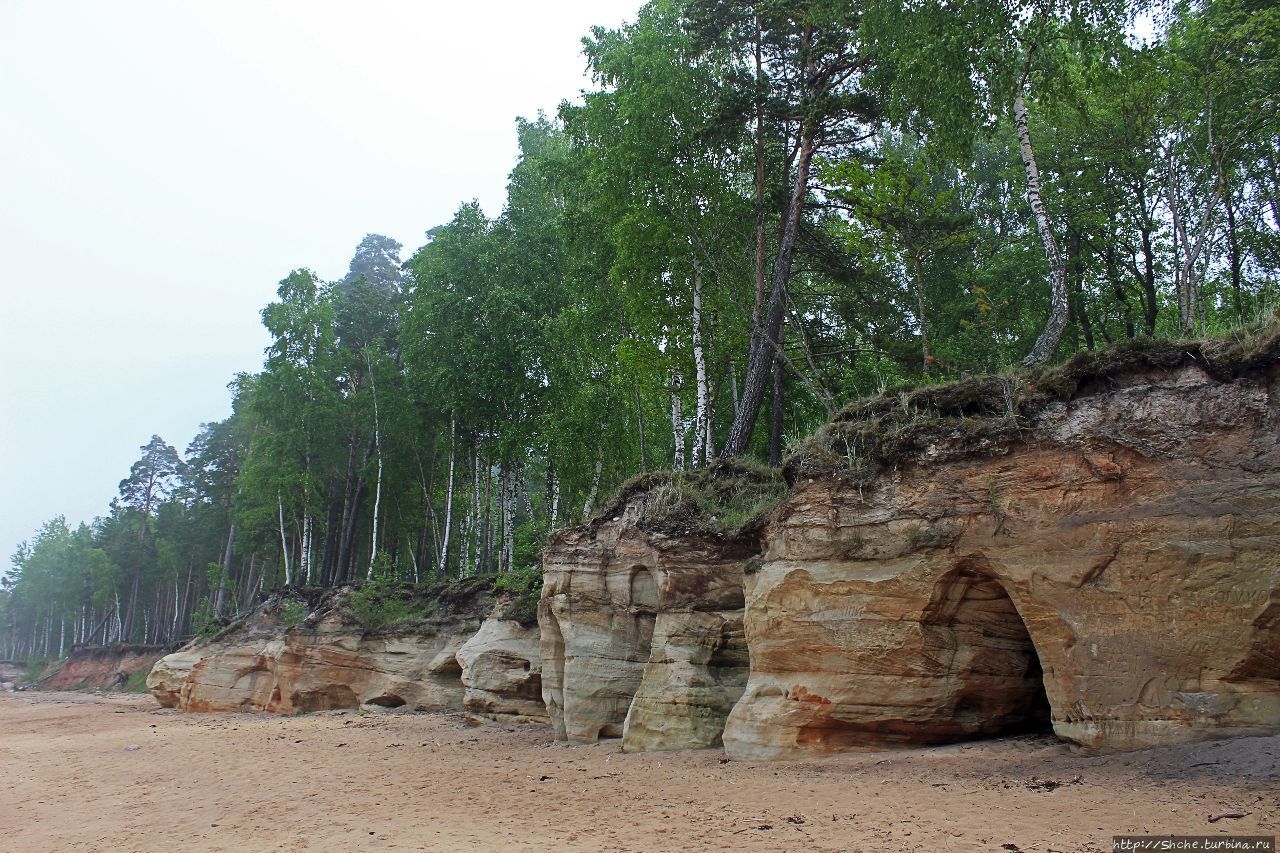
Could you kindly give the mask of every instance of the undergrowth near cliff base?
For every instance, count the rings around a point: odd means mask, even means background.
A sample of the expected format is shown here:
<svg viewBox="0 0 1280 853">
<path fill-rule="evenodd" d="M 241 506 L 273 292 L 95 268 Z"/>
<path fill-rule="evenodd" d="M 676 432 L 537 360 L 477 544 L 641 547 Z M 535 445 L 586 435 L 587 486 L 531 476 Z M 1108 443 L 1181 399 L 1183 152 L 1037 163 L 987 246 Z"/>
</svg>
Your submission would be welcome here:
<svg viewBox="0 0 1280 853">
<path fill-rule="evenodd" d="M 142 669 L 130 674 L 124 684 L 120 686 L 120 691 L 126 693 L 145 694 L 149 692 L 146 683 L 150 670 L 148 669 Z"/>
</svg>

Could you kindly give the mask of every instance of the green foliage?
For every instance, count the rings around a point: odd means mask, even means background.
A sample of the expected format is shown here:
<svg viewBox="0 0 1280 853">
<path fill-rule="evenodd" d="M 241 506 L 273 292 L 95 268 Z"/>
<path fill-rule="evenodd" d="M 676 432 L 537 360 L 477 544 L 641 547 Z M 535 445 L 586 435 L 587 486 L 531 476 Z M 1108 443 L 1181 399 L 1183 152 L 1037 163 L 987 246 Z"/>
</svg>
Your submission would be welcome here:
<svg viewBox="0 0 1280 853">
<path fill-rule="evenodd" d="M 489 575 L 427 584 L 415 584 L 387 579 L 366 582 L 349 591 L 339 591 L 334 603 L 345 611 L 369 633 L 434 620 L 487 615 L 494 603 L 495 576 Z M 311 604 L 313 610 L 324 605 L 313 600 Z"/>
<path fill-rule="evenodd" d="M 633 499 L 642 496 L 643 502 L 639 524 L 675 532 L 733 536 L 759 524 L 777 505 L 785 494 L 786 486 L 779 472 L 746 459 L 724 459 L 704 469 L 679 472 L 654 472 L 641 475 L 625 483 L 613 500 L 600 511 L 595 522 L 618 516 Z"/>
<path fill-rule="evenodd" d="M 517 568 L 498 575 L 494 583 L 494 589 L 497 594 L 509 596 L 510 601 L 504 616 L 526 625 L 536 623 L 537 617 L 538 603 L 541 597 L 543 576 L 540 566 L 532 565 L 522 568 Z"/>
<path fill-rule="evenodd" d="M 32 659 L 27 661 L 26 668 L 21 680 L 28 684 L 32 684 L 41 679 L 49 664 L 49 660 L 39 659 Z"/>
<path fill-rule="evenodd" d="M 383 580 L 377 580 L 363 584 L 347 597 L 346 604 L 355 618 L 366 631 L 372 632 L 408 621 L 418 615 L 412 607 L 409 599 L 401 585 Z"/>
<path fill-rule="evenodd" d="M 227 625 L 227 621 L 215 613 L 212 605 L 207 599 L 201 601 L 194 612 L 192 618 L 192 622 L 194 634 L 197 638 L 203 641 L 211 640 Z"/>
<path fill-rule="evenodd" d="M 124 684 L 119 688 L 121 692 L 140 694 L 149 693 L 146 683 L 150 671 L 145 669 L 136 671 L 130 674 Z"/>
<path fill-rule="evenodd" d="M 1192 363 L 1225 381 L 1280 359 L 1280 317 L 1264 324 L 1242 327 L 1229 337 L 1194 341 L 1173 341 L 1145 338 L 1122 342 L 1101 351 L 1081 353 L 1059 366 L 937 384 L 890 389 L 880 395 L 851 403 L 831 422 L 798 447 L 785 463 L 789 479 L 834 474 L 858 482 L 868 480 L 882 470 L 922 458 L 926 451 L 932 462 L 958 455 L 994 453 L 1023 438 L 1034 428 L 1036 416 L 1052 403 L 1071 399 L 1085 384 L 1139 370 L 1172 369 Z M 998 504 L 998 495 L 992 482 L 986 499 Z"/>
<path fill-rule="evenodd" d="M 593 83 L 580 102 L 515 124 L 518 155 L 500 214 L 465 203 L 418 248 L 368 234 L 336 282 L 303 267 L 287 273 L 261 315 L 270 343 L 260 370 L 233 378 L 231 417 L 203 425 L 182 455 L 157 436 L 144 446 L 104 516 L 75 529 L 55 517 L 18 549 L 0 586 L 0 657 L 41 660 L 76 642 L 172 642 L 213 633 L 281 586 L 341 588 L 374 572 L 353 598 L 371 629 L 479 606 L 499 565 L 528 617 L 536 600 L 537 554 L 557 528 L 582 523 L 622 486 L 599 516 L 612 518 L 628 498 L 644 494 L 644 524 L 727 537 L 756 529 L 786 488 L 780 475 L 752 465 L 785 439 L 788 475 L 819 471 L 857 479 L 914 457 L 945 435 L 955 453 L 1016 441 L 1041 407 L 1130 364 L 1180 364 L 1190 351 L 1226 376 L 1268 345 L 1267 320 L 1280 302 L 1279 10 L 1260 0 L 1211 0 L 1162 6 L 1147 45 L 1125 31 L 1136 5 L 1121 1 L 1040 2 L 652 0 L 625 26 L 592 28 L 583 45 Z M 707 464 L 726 444 L 789 215 L 799 142 L 807 133 L 817 145 L 786 289 L 774 419 L 765 414 L 739 461 Z M 1047 254 L 1026 205 L 1026 177 L 1009 111 L 1016 94 L 1025 96 L 1048 212 L 1066 269 L 1070 319 L 1052 370 L 1013 372 L 1050 312 Z M 1179 344 L 1185 314 L 1220 343 Z M 764 407 L 774 409 L 774 381 L 765 376 Z"/>
<path fill-rule="evenodd" d="M 278 613 L 281 623 L 290 629 L 299 625 L 307 618 L 309 610 L 307 603 L 293 599 L 285 599 L 281 603 Z"/>
<path fill-rule="evenodd" d="M 391 555 L 385 551 L 379 551 L 372 563 L 370 569 L 371 576 L 376 579 L 387 580 L 394 579 L 396 574 L 396 565 Z"/>
</svg>

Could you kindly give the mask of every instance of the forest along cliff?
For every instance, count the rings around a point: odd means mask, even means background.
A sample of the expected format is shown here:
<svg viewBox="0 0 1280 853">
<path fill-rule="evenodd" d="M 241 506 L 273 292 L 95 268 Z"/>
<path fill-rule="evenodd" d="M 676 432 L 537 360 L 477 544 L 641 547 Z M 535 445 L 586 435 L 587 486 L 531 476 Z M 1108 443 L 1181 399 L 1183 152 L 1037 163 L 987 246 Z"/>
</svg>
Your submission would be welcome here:
<svg viewBox="0 0 1280 853">
<path fill-rule="evenodd" d="M 185 709 L 294 711 L 381 706 L 427 711 L 464 710 L 478 719 L 550 721 L 557 738 L 579 744 L 619 736 L 627 752 L 723 746 L 733 759 L 783 759 L 850 749 L 929 744 L 1041 729 L 1090 751 L 1113 751 L 1280 730 L 1280 355 L 1280 326 L 1273 324 L 1220 342 L 1137 341 L 1075 358 L 1061 367 L 903 390 L 854 403 L 789 456 L 781 473 L 730 458 L 700 470 L 642 475 L 631 481 L 589 523 L 557 532 L 543 555 L 544 579 L 534 625 L 534 590 L 512 591 L 490 575 L 425 587 L 385 584 L 277 594 L 209 640 L 195 642 L 157 663 L 147 683 L 161 704 Z"/>
<path fill-rule="evenodd" d="M 530 609 L 508 595 L 495 597 L 493 576 L 421 587 L 374 584 L 330 590 L 289 590 L 275 595 L 210 639 L 195 641 L 157 663 L 146 683 L 161 705 L 192 711 L 258 710 L 287 712 L 366 707 L 430 711 L 465 711 L 479 718 L 546 721 L 541 702 L 537 628 Z"/>
<path fill-rule="evenodd" d="M 1086 749 L 1110 751 L 1280 730 L 1280 370 L 1280 333 L 1274 325 L 1227 342 L 1137 342 L 1078 358 L 1053 370 L 937 385 L 854 403 L 789 458 L 784 470 L 791 487 L 764 527 L 749 522 L 732 534 L 709 522 L 717 511 L 709 483 L 742 475 L 718 470 L 637 480 L 593 522 L 557 535 L 544 554 L 545 583 L 540 610 L 545 701 L 558 738 L 579 742 L 620 735 L 627 750 L 723 744 L 734 759 L 789 758 L 854 748 L 925 744 L 1042 728 Z"/>
</svg>

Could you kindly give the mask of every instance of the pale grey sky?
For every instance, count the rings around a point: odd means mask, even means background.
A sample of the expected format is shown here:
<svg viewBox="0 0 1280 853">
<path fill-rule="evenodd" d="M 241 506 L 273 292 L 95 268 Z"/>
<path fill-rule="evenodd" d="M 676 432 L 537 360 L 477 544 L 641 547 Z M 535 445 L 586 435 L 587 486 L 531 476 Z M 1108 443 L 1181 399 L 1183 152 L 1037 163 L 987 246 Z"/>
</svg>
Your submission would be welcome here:
<svg viewBox="0 0 1280 853">
<path fill-rule="evenodd" d="M 17 546 L 46 519 L 62 512 L 72 524 L 103 514 L 139 449 L 155 432 L 182 451 L 200 424 L 229 414 L 227 384 L 235 372 L 259 368 L 266 339 L 257 315 L 289 270 L 306 265 L 328 280 L 338 278 L 365 232 L 384 233 L 415 249 L 426 229 L 447 221 L 461 202 L 477 197 L 491 216 L 500 210 L 515 151 L 515 117 L 549 111 L 587 85 L 579 41 L 593 23 L 612 26 L 634 17 L 641 0 L 473 3 L 195 0 L 0 0 L 0 573 Z"/>
</svg>

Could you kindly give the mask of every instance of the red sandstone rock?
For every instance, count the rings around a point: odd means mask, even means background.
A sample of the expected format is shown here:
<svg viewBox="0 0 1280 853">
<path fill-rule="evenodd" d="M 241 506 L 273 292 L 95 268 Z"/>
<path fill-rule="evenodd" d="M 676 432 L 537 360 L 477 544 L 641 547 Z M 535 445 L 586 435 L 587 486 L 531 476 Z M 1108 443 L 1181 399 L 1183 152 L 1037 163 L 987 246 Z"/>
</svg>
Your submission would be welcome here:
<svg viewBox="0 0 1280 853">
<path fill-rule="evenodd" d="M 748 660 L 741 626 L 742 565 L 757 546 L 748 536 L 744 542 L 708 534 L 647 528 L 637 523 L 651 495 L 642 489 L 597 523 L 559 533 L 544 553 L 544 590 L 538 616 L 542 630 L 543 696 L 558 738 L 587 744 L 601 737 L 622 737 L 624 750 L 637 751 L 718 746 L 726 715 L 742 691 Z"/>
<path fill-rule="evenodd" d="M 48 689 L 115 688 L 120 686 L 136 673 L 150 670 L 157 660 L 165 654 L 166 649 L 161 646 L 139 646 L 118 645 L 114 646 L 78 646 L 72 649 L 67 659 L 54 676 L 42 686 Z"/>
<path fill-rule="evenodd" d="M 148 686 L 161 705 L 193 711 L 265 710 L 282 713 L 358 707 L 364 705 L 427 711 L 462 710 L 464 702 L 463 670 L 455 655 L 474 632 L 493 601 L 484 597 L 400 627 L 371 632 L 362 628 L 340 601 L 345 591 L 316 603 L 306 620 L 293 626 L 281 622 L 281 598 L 272 599 L 210 642 L 196 642 L 158 662 L 148 678 Z"/>
<path fill-rule="evenodd" d="M 746 623 L 753 669 L 745 693 L 729 718 L 723 741 L 730 756 L 743 759 L 788 758 L 858 747 L 931 743 L 1021 729 L 1042 719 L 1046 699 L 1057 736 L 1092 750 L 1121 750 L 1280 730 L 1280 383 L 1276 366 L 1235 380 L 1213 379 L 1197 366 L 1116 376 L 1042 412 L 1024 437 L 988 453 L 959 452 L 949 436 L 866 484 L 804 474 L 773 519 L 761 568 L 747 582 Z"/>
</svg>

